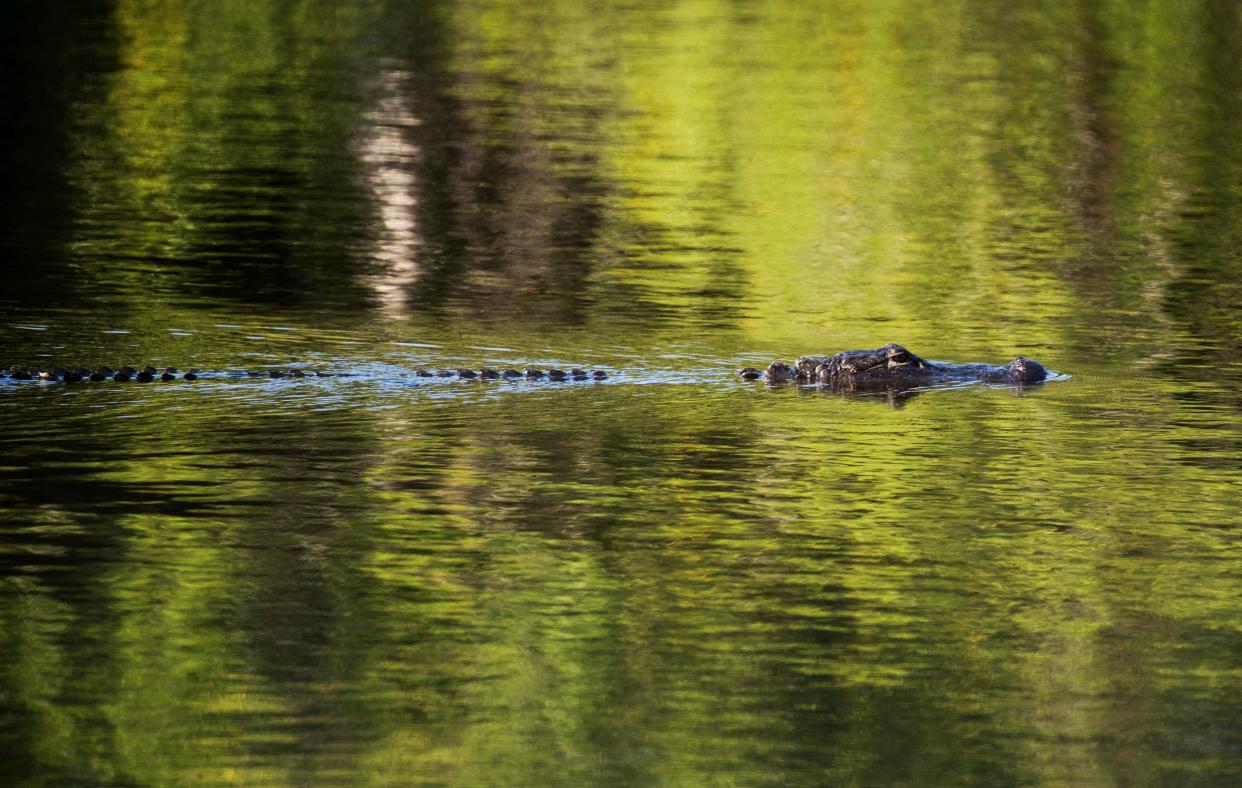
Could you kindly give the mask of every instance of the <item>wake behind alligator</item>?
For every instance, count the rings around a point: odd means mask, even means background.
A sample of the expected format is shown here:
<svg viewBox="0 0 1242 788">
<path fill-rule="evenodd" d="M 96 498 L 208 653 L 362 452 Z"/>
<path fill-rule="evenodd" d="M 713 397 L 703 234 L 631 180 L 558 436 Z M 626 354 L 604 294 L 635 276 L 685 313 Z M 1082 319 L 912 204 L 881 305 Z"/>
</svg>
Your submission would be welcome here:
<svg viewBox="0 0 1242 788">
<path fill-rule="evenodd" d="M 770 383 L 816 384 L 830 388 L 846 390 L 873 388 L 909 388 L 940 383 L 975 382 L 1021 386 L 1040 383 L 1049 378 L 1049 371 L 1039 362 L 1020 356 L 1004 366 L 981 364 L 952 364 L 926 361 L 899 344 L 887 344 L 877 349 L 844 351 L 828 357 L 804 356 L 791 365 L 778 361 L 772 363 L 764 371 L 751 367 L 744 368 L 739 373 L 742 378 L 749 380 L 765 379 Z"/>
</svg>

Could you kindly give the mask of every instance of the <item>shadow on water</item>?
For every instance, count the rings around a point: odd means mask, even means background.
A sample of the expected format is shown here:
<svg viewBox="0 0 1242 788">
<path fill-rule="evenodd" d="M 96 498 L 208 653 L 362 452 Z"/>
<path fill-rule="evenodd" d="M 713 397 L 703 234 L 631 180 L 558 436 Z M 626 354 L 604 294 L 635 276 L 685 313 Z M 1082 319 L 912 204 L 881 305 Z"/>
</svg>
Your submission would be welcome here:
<svg viewBox="0 0 1242 788">
<path fill-rule="evenodd" d="M 86 304 L 90 297 L 89 286 L 80 280 L 65 253 L 65 243 L 85 195 L 73 185 L 67 163 L 74 155 L 80 110 L 98 101 L 106 75 L 118 67 L 109 2 L 77 2 L 71 15 L 53 5 L 8 4 L 0 12 L 0 103 L 5 109 L 0 118 L 0 187 L 9 197 L 0 202 L 0 255 L 4 260 L 4 294 L 0 298 L 9 305 Z"/>
</svg>

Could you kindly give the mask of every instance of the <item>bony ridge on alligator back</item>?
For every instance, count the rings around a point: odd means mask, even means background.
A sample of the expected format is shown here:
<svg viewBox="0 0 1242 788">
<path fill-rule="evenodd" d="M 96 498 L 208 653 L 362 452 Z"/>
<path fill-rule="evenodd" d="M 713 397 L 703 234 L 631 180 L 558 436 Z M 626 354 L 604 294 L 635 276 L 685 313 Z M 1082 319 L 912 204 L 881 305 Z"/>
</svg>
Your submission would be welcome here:
<svg viewBox="0 0 1242 788">
<path fill-rule="evenodd" d="M 874 350 L 858 350 L 844 351 L 831 356 L 802 356 L 792 365 L 778 361 L 771 363 L 764 371 L 748 366 L 738 373 L 747 380 L 765 379 L 771 383 L 792 383 L 815 384 L 836 388 L 913 386 L 944 382 L 979 382 L 1022 386 L 1043 382 L 1049 375 L 1048 370 L 1039 362 L 1020 356 L 1005 365 L 971 364 L 952 364 L 927 361 L 900 345 L 890 343 Z"/>
<path fill-rule="evenodd" d="M 220 377 L 284 378 L 331 377 L 347 377 L 351 373 L 334 373 L 312 368 L 296 367 L 272 368 L 256 371 L 205 373 L 197 368 L 187 370 L 183 373 L 174 367 L 157 368 L 149 365 L 141 367 L 123 366 L 118 368 L 103 365 L 92 368 L 76 367 L 19 367 L 0 368 L 0 379 L 6 378 L 15 380 L 72 383 L 114 381 L 147 383 L 157 381 L 168 382 L 179 379 L 193 381 L 206 373 Z M 604 370 L 526 368 L 520 371 L 506 368 L 502 370 L 458 368 L 437 370 L 417 369 L 410 374 L 419 378 L 451 378 L 465 380 L 544 380 L 552 382 L 582 381 L 600 381 L 608 378 L 608 373 Z"/>
</svg>

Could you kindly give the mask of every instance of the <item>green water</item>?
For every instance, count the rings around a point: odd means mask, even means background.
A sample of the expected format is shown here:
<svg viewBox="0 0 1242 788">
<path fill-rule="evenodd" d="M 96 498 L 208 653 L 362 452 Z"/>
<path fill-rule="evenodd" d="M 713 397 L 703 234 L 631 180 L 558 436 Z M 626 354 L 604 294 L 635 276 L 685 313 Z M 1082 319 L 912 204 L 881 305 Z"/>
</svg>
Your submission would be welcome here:
<svg viewBox="0 0 1242 788">
<path fill-rule="evenodd" d="M 95 2 L 1 12 L 0 366 L 149 363 L 220 370 L 304 364 L 350 375 L 302 381 L 208 377 L 195 383 L 76 385 L 0 381 L 0 783 L 16 785 L 1237 785 L 1242 753 L 1242 12 L 1226 2 L 630 3 Z M 895 396 L 770 387 L 737 380 L 739 366 L 896 341 L 933 360 L 1000 363 L 1022 353 L 1069 377 L 1030 389 L 966 386 Z M 417 366 L 602 366 L 613 374 L 598 384 L 418 381 Z"/>
</svg>

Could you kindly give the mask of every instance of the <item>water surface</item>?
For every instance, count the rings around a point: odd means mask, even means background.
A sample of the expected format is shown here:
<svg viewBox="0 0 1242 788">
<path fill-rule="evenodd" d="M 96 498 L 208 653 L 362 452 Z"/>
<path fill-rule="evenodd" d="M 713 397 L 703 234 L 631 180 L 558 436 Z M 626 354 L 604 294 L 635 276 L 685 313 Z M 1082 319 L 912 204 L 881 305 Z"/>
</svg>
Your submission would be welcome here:
<svg viewBox="0 0 1242 788">
<path fill-rule="evenodd" d="M 0 766 L 8 784 L 883 785 L 1233 785 L 1242 769 L 1242 549 L 1237 511 L 1242 487 L 1242 104 L 1242 15 L 1223 3 L 628 3 L 588 9 L 576 3 L 139 3 L 121 0 L 3 14 L 0 365 L 147 364 L 222 370 L 307 365 L 350 374 L 306 381 L 211 377 L 193 383 L 62 385 L 0 381 Z M 1032 389 L 963 385 L 885 397 L 743 383 L 737 367 L 892 341 L 936 360 L 1001 363 L 1024 353 L 1069 377 Z M 418 380 L 415 367 L 605 367 L 610 378 L 589 385 Z"/>
</svg>

